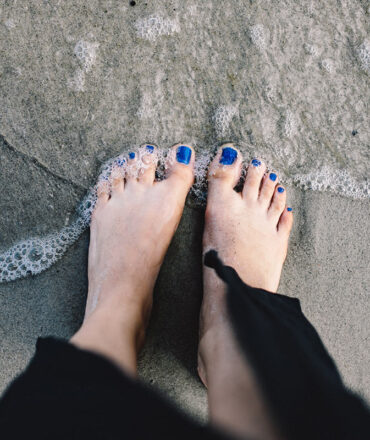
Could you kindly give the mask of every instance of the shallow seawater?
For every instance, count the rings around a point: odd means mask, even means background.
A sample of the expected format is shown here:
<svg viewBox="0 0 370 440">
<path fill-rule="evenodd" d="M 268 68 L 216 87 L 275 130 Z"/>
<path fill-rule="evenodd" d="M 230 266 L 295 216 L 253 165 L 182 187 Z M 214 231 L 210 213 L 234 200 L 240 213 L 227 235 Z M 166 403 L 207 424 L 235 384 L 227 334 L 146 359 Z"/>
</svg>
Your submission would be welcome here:
<svg viewBox="0 0 370 440">
<path fill-rule="evenodd" d="M 155 142 L 164 148 L 178 141 L 193 144 L 197 152 L 196 179 L 192 192 L 197 203 L 204 203 L 207 166 L 217 147 L 225 142 L 233 142 L 242 152 L 246 161 L 258 156 L 278 173 L 283 183 L 298 186 L 304 191 L 327 191 L 349 198 L 370 198 L 369 161 L 370 44 L 368 26 L 370 10 L 368 2 L 359 0 L 329 0 L 324 2 L 284 0 L 277 2 L 235 0 L 217 1 L 174 0 L 138 2 L 136 7 L 130 7 L 128 2 L 93 0 L 83 7 L 71 2 L 37 2 L 31 7 L 21 3 L 0 6 L 0 46 L 2 57 L 0 92 L 0 132 L 14 149 L 40 162 L 52 172 L 69 181 L 88 185 L 94 182 L 97 158 L 124 155 L 145 141 Z M 8 281 L 44 270 L 57 261 L 88 226 L 94 202 L 95 187 L 91 188 L 70 225 L 45 237 L 26 239 L 0 254 L 0 282 Z M 164 154 L 161 160 L 160 177 L 164 167 Z M 109 174 L 109 161 L 102 173 Z"/>
</svg>

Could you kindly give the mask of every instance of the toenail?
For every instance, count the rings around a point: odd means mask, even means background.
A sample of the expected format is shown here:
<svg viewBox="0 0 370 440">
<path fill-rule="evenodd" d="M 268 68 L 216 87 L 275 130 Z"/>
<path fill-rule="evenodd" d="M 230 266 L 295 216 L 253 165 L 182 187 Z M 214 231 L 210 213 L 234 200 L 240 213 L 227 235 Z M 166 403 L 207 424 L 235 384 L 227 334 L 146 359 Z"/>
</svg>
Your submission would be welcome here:
<svg viewBox="0 0 370 440">
<path fill-rule="evenodd" d="M 179 146 L 177 149 L 176 157 L 178 162 L 180 163 L 187 164 L 185 165 L 189 164 L 191 158 L 192 152 L 192 151 L 189 147 L 185 146 Z"/>
<path fill-rule="evenodd" d="M 125 164 L 126 160 L 122 158 L 120 158 L 116 160 L 116 164 L 120 167 L 121 167 Z"/>
<path fill-rule="evenodd" d="M 278 176 L 274 173 L 270 173 L 269 178 L 271 179 L 269 180 L 276 181 L 277 177 Z"/>
<path fill-rule="evenodd" d="M 291 212 L 292 210 L 291 206 L 290 208 L 289 206 L 287 209 L 288 212 Z"/>
<path fill-rule="evenodd" d="M 130 152 L 129 154 L 129 158 L 132 159 L 136 158 L 135 157 L 135 153 L 134 152 Z"/>
<path fill-rule="evenodd" d="M 284 188 L 282 187 L 278 187 L 277 190 L 279 193 L 283 193 L 284 192 Z"/>
<path fill-rule="evenodd" d="M 237 156 L 237 152 L 235 149 L 228 147 L 224 147 L 226 148 L 223 148 L 221 157 L 220 159 L 220 163 L 224 165 L 229 165 L 233 164 Z"/>
<path fill-rule="evenodd" d="M 146 149 L 151 155 L 154 151 L 154 146 L 150 145 L 148 145 L 147 144 Z"/>
<path fill-rule="evenodd" d="M 261 165 L 261 161 L 257 159 L 253 159 L 251 162 L 251 164 L 256 167 L 257 167 Z"/>
</svg>

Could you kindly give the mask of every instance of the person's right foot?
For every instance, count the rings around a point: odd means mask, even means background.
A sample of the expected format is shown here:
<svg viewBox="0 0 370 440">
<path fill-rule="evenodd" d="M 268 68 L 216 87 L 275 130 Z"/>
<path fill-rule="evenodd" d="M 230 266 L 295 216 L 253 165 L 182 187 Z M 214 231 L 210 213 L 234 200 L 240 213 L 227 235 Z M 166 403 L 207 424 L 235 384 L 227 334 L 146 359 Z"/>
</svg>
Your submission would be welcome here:
<svg viewBox="0 0 370 440">
<path fill-rule="evenodd" d="M 253 159 L 249 165 L 245 183 L 241 194 L 233 190 L 240 178 L 242 163 L 242 155 L 232 144 L 222 146 L 211 164 L 208 175 L 208 195 L 203 242 L 204 253 L 211 249 L 215 249 L 225 264 L 234 268 L 244 282 L 251 286 L 275 292 L 278 288 L 282 267 L 286 256 L 289 236 L 293 221 L 292 209 L 286 207 L 286 190 L 278 182 L 277 174 L 271 172 L 266 175 L 266 166 L 259 159 Z M 209 390 L 211 419 L 213 414 L 217 422 L 228 425 L 238 433 L 276 438 L 273 427 L 268 423 L 265 406 L 255 384 L 252 372 L 248 370 L 240 356 L 229 323 L 225 300 L 225 286 L 212 269 L 204 267 L 204 293 L 200 321 L 200 339 L 198 355 L 198 371 L 201 379 Z M 249 393 L 249 408 L 243 408 L 242 399 L 237 399 L 238 389 L 241 394 L 244 386 L 245 393 Z M 229 384 L 228 390 L 218 384 L 218 388 L 212 383 L 221 381 Z M 230 382 L 236 386 L 231 395 Z M 264 432 L 260 432 L 259 425 L 264 425 Z M 248 410 L 253 423 L 247 419 Z M 228 403 L 227 394 L 231 396 Z M 212 397 L 216 388 L 215 398 Z M 245 423 L 250 424 L 246 429 Z M 260 420 L 260 424 L 253 422 Z"/>
</svg>

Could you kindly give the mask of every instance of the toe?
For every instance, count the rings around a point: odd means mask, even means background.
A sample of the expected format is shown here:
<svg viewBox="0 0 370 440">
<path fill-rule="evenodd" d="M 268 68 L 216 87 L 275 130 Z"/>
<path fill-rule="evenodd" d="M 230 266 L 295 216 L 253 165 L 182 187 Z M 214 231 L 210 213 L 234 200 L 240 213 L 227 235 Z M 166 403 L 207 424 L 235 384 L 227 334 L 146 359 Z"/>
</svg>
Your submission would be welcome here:
<svg viewBox="0 0 370 440">
<path fill-rule="evenodd" d="M 259 196 L 259 202 L 267 208 L 271 205 L 271 200 L 273 196 L 276 186 L 278 182 L 278 178 L 277 174 L 273 172 L 269 172 L 269 173 L 264 175 L 261 186 Z"/>
<path fill-rule="evenodd" d="M 122 193 L 124 189 L 124 180 L 126 161 L 123 157 L 118 157 L 114 162 L 110 179 L 111 181 L 112 193 L 112 197 L 113 195 Z"/>
<path fill-rule="evenodd" d="M 208 176 L 209 188 L 211 192 L 213 187 L 217 187 L 218 192 L 224 189 L 229 190 L 234 188 L 237 184 L 240 178 L 242 163 L 242 155 L 238 149 L 237 150 L 233 144 L 224 144 L 219 149 L 215 157 L 212 161 L 209 167 Z"/>
<path fill-rule="evenodd" d="M 166 176 L 167 174 L 166 184 L 186 194 L 189 190 L 194 181 L 194 171 L 195 153 L 193 147 L 185 144 L 176 144 L 171 149 L 166 160 Z"/>
<path fill-rule="evenodd" d="M 97 187 L 97 206 L 105 204 L 109 199 L 110 193 L 110 184 L 107 177 L 104 177 L 98 182 Z"/>
<path fill-rule="evenodd" d="M 127 165 L 126 169 L 125 178 L 128 186 L 133 185 L 131 184 L 137 183 L 138 173 L 138 160 L 137 153 L 132 151 L 133 152 L 129 152 L 127 161 Z"/>
<path fill-rule="evenodd" d="M 260 159 L 254 158 L 250 163 L 248 167 L 246 179 L 244 185 L 242 194 L 244 199 L 248 201 L 256 201 L 258 198 L 262 179 L 266 170 L 266 166 Z"/>
<path fill-rule="evenodd" d="M 271 204 L 268 213 L 269 218 L 270 218 L 277 223 L 285 207 L 286 203 L 286 192 L 284 187 L 280 185 L 277 185 L 275 189 Z"/>
<path fill-rule="evenodd" d="M 278 232 L 287 236 L 289 236 L 293 223 L 293 215 L 292 208 L 286 206 L 279 220 L 278 227 Z"/>
<path fill-rule="evenodd" d="M 139 182 L 148 185 L 152 185 L 155 179 L 155 172 L 158 159 L 157 151 L 155 146 L 151 144 L 145 144 L 140 148 L 139 153 L 140 163 L 138 171 L 138 178 Z"/>
</svg>

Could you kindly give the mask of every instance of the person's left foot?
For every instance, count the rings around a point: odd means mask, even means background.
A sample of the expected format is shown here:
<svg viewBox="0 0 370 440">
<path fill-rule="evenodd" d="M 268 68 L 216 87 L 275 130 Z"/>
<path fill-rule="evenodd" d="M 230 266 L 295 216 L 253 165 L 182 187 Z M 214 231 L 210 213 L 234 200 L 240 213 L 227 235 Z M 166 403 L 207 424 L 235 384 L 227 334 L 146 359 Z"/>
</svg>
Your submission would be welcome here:
<svg viewBox="0 0 370 440">
<path fill-rule="evenodd" d="M 187 194 L 194 180 L 194 165 L 195 155 L 192 147 L 185 145 L 176 145 L 171 150 L 168 159 L 167 178 L 160 182 L 155 180 L 157 157 L 156 149 L 152 146 L 146 146 L 137 153 L 130 153 L 127 163 L 121 160 L 112 171 L 111 186 L 106 183 L 99 186 L 97 203 L 92 216 L 90 231 L 90 240 L 88 270 L 89 283 L 84 325 L 71 341 L 79 343 L 78 335 L 90 320 L 96 320 L 98 316 L 104 316 L 107 325 L 115 319 L 113 315 L 118 314 L 125 332 L 131 334 L 137 347 L 142 344 L 152 304 L 152 291 L 165 254 L 181 218 Z M 120 172 L 120 166 L 125 168 L 124 173 Z"/>
</svg>

